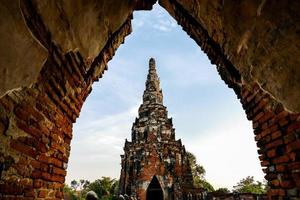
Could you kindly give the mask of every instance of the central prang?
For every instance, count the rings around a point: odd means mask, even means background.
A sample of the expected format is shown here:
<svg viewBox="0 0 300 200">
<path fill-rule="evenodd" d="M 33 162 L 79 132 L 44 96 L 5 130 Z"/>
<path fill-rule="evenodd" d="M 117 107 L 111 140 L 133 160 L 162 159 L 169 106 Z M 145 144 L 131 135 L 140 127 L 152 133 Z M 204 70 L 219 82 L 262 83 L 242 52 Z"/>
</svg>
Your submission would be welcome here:
<svg viewBox="0 0 300 200">
<path fill-rule="evenodd" d="M 120 194 L 130 196 L 139 200 L 160 200 L 183 199 L 188 199 L 193 196 L 197 197 L 201 195 L 200 190 L 193 189 L 193 178 L 190 166 L 184 145 L 182 145 L 181 140 L 175 140 L 175 130 L 172 123 L 172 118 L 168 118 L 168 113 L 166 108 L 163 104 L 163 95 L 160 86 L 160 82 L 156 70 L 155 60 L 150 57 L 149 64 L 149 69 L 146 82 L 146 88 L 143 95 L 143 102 L 139 108 L 139 116 L 132 125 L 132 142 L 125 140 L 124 155 L 121 155 L 121 163 L 122 167 L 120 181 Z"/>
</svg>

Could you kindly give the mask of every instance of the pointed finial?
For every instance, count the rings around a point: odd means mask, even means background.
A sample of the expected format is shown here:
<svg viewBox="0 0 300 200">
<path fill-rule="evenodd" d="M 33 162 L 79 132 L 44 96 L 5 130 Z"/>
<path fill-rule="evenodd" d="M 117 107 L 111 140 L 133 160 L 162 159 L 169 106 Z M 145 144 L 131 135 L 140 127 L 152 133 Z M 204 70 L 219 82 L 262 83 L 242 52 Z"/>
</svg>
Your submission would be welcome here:
<svg viewBox="0 0 300 200">
<path fill-rule="evenodd" d="M 150 69 L 151 67 L 155 67 L 156 63 L 155 65 L 155 59 L 151 57 L 149 60 L 149 65 Z"/>
</svg>

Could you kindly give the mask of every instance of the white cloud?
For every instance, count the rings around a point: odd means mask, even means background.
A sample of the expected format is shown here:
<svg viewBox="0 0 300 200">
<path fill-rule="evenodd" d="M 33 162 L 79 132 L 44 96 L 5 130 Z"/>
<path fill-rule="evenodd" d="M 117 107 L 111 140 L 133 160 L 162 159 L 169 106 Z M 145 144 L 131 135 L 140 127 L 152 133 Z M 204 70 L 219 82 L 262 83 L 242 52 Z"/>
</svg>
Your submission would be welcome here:
<svg viewBox="0 0 300 200">
<path fill-rule="evenodd" d="M 176 28 L 176 24 L 173 20 L 167 19 L 163 19 L 163 17 L 161 17 L 161 19 L 156 20 L 156 23 L 155 23 L 151 26 L 155 29 L 166 32 L 170 32 L 170 31 L 174 30 L 175 26 Z"/>
<path fill-rule="evenodd" d="M 94 119 L 87 123 L 77 123 L 74 127 L 73 139 L 71 145 L 71 154 L 69 164 L 68 173 L 66 179 L 67 184 L 74 179 L 83 179 L 94 180 L 103 176 L 110 176 L 116 178 L 118 178 L 120 170 L 120 155 L 123 154 L 123 147 L 125 138 L 130 138 L 131 134 L 131 126 L 133 121 L 137 114 L 138 106 L 134 106 L 125 112 L 105 117 L 101 119 Z"/>
<path fill-rule="evenodd" d="M 210 64 L 210 62 L 206 55 L 198 48 L 191 48 L 191 52 L 184 52 L 180 55 L 169 54 L 163 57 L 160 61 L 163 67 L 166 72 L 165 74 L 167 75 L 170 82 L 177 87 L 189 87 L 194 85 L 203 86 L 210 86 L 220 82 L 222 80 L 219 77 L 215 66 Z"/>
<path fill-rule="evenodd" d="M 238 118 L 230 119 L 230 118 L 220 123 L 216 124 L 216 126 L 205 132 L 197 134 L 192 140 L 183 140 L 186 144 L 187 150 L 195 154 L 199 163 L 206 169 L 206 179 L 210 182 L 217 188 L 222 187 L 228 187 L 230 188 L 243 178 L 247 176 L 253 176 L 258 180 L 262 181 L 264 175 L 261 169 L 259 159 L 258 160 L 257 148 L 254 139 L 254 135 L 251 127 L 251 123 L 245 119 Z"/>
<path fill-rule="evenodd" d="M 161 32 L 155 32 L 159 34 L 163 32 L 169 32 L 173 30 L 177 25 L 176 21 L 172 18 L 168 16 L 167 12 L 157 4 L 155 4 L 153 10 L 146 12 L 141 12 L 139 11 L 134 13 L 134 17 L 133 21 L 134 27 L 136 30 L 143 31 L 143 29 L 149 29 L 149 27 L 159 31 Z"/>
<path fill-rule="evenodd" d="M 173 94 L 164 98 L 176 103 L 168 108 L 174 112 L 174 125 L 186 135 L 176 132 L 177 138 L 183 138 L 183 143 L 189 151 L 194 153 L 207 172 L 207 179 L 217 187 L 230 187 L 242 178 L 248 175 L 253 175 L 261 180 L 262 173 L 260 168 L 251 126 L 245 119 L 244 113 L 240 116 L 232 118 L 235 114 L 243 111 L 230 107 L 230 113 L 220 105 L 209 104 L 209 102 L 218 103 L 215 99 L 220 99 L 224 105 L 232 105 L 225 102 L 237 100 L 234 94 L 231 99 L 224 96 L 230 92 L 227 87 L 216 87 L 216 81 L 221 81 L 215 69 L 193 41 L 184 37 L 188 37 L 176 24 L 173 19 L 166 17 L 166 12 L 159 8 L 149 12 L 135 13 L 133 32 L 119 49 L 113 59 L 109 64 L 109 69 L 99 83 L 94 84 L 92 93 L 85 103 L 80 117 L 74 127 L 71 154 L 67 177 L 67 184 L 73 179 L 86 179 L 93 180 L 105 175 L 118 178 L 120 170 L 120 156 L 123 152 L 124 138 L 130 138 L 132 123 L 137 115 L 138 106 L 141 100 L 147 69 L 147 59 L 151 56 L 157 57 L 157 64 L 163 90 L 166 94 L 173 89 Z M 193 123 L 186 115 L 201 118 L 201 123 Z M 208 90 L 219 90 L 212 92 L 202 92 L 203 86 Z M 231 115 L 224 121 L 222 112 Z M 199 117 L 199 112 L 203 112 L 204 108 L 206 117 Z M 208 124 L 215 123 L 211 129 L 207 129 Z M 186 108 L 191 113 L 185 113 L 184 109 L 178 108 Z M 168 31 L 172 30 L 172 36 Z M 194 90 L 197 86 L 200 90 Z M 150 37 L 146 41 L 145 37 Z M 217 113 L 219 117 L 214 117 Z M 198 133 L 193 135 L 194 131 Z M 136 34 L 136 30 L 140 35 Z"/>
</svg>

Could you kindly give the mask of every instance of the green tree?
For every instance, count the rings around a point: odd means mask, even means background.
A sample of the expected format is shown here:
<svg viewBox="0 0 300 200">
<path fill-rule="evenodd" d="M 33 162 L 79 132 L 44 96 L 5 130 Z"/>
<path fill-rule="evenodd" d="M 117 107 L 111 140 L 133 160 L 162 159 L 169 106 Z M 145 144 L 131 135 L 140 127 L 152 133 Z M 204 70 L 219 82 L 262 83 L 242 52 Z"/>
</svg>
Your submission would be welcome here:
<svg viewBox="0 0 300 200">
<path fill-rule="evenodd" d="M 76 180 L 72 180 L 71 183 L 71 188 L 72 186 L 73 190 L 77 190 L 78 186 L 79 188 L 79 184 Z"/>
<path fill-rule="evenodd" d="M 112 179 L 109 177 L 103 177 L 100 179 L 98 179 L 91 183 L 84 189 L 85 191 L 85 193 L 92 190 L 93 191 L 97 194 L 100 200 L 112 200 L 116 198 L 116 194 L 118 185 L 118 181 L 114 180 L 116 179 Z"/>
<path fill-rule="evenodd" d="M 206 171 L 205 170 L 203 166 L 199 164 L 197 164 L 197 161 L 195 155 L 189 152 L 187 152 L 187 155 L 188 159 L 191 169 L 193 177 L 193 183 L 194 187 L 199 188 L 203 188 L 210 192 L 214 191 L 214 189 L 212 185 L 208 182 L 206 181 L 205 176 Z"/>
<path fill-rule="evenodd" d="M 64 193 L 64 199 L 69 200 L 78 200 L 78 198 L 76 194 L 76 191 L 71 187 L 65 184 L 64 187 L 63 191 Z"/>
<path fill-rule="evenodd" d="M 253 176 L 246 176 L 248 177 L 244 178 L 238 182 L 236 186 L 233 186 L 234 188 L 233 192 L 244 193 L 263 194 L 267 193 L 266 192 L 266 185 L 259 181 L 255 181 Z"/>
<path fill-rule="evenodd" d="M 230 190 L 227 188 L 220 188 L 214 191 L 217 193 L 222 194 L 226 194 L 230 193 Z"/>
<path fill-rule="evenodd" d="M 81 179 L 79 181 L 75 180 L 72 180 L 71 183 L 71 187 L 70 187 L 66 185 L 65 184 L 66 190 L 65 194 L 71 194 L 69 190 L 72 190 L 72 199 L 79 199 L 77 200 L 85 199 L 86 192 L 85 190 L 88 186 L 91 183 L 87 180 Z"/>
</svg>

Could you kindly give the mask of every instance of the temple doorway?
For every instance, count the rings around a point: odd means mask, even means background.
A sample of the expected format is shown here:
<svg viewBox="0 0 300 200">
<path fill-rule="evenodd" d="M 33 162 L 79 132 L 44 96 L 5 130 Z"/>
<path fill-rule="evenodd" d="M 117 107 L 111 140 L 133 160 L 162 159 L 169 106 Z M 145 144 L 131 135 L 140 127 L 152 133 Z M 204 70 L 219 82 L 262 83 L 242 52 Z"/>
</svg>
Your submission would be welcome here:
<svg viewBox="0 0 300 200">
<path fill-rule="evenodd" d="M 152 180 L 148 187 L 147 192 L 147 196 L 146 200 L 163 200 L 163 192 L 159 182 L 156 176 L 155 175 L 152 179 Z"/>
</svg>

